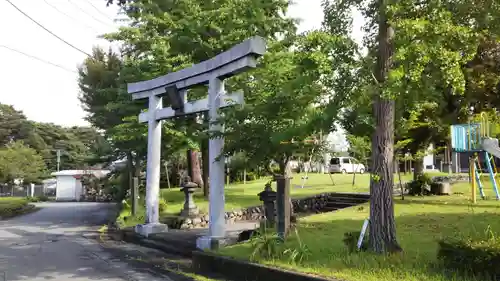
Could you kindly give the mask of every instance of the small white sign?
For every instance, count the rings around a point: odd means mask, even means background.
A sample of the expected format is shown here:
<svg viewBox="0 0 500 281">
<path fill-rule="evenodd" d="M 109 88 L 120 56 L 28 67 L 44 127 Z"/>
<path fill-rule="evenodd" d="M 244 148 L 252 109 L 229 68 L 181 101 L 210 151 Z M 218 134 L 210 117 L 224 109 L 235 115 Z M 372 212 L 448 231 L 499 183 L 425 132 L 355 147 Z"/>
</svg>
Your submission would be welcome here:
<svg viewBox="0 0 500 281">
<path fill-rule="evenodd" d="M 357 248 L 360 249 L 362 245 L 367 228 L 369 223 L 369 219 L 365 219 L 364 223 L 363 224 L 359 239 L 358 238 Z"/>
</svg>

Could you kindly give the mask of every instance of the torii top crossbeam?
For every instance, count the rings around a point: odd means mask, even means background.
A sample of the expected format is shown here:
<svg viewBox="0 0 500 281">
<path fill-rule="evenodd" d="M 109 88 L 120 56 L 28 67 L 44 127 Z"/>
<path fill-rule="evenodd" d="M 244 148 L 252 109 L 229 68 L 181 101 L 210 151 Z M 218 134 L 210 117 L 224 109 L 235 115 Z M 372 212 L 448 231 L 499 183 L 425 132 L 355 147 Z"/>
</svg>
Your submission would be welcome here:
<svg viewBox="0 0 500 281">
<path fill-rule="evenodd" d="M 207 84 L 210 78 L 214 76 L 222 78 L 227 78 L 247 70 L 250 68 L 255 68 L 257 63 L 257 58 L 263 55 L 266 51 L 266 45 L 265 40 L 261 37 L 255 36 L 210 59 L 194 65 L 188 68 L 149 80 L 140 82 L 130 83 L 127 86 L 128 93 L 132 94 L 133 99 L 145 99 L 152 95 L 162 95 L 166 93 L 166 88 L 174 86 L 179 90 L 186 89 L 193 86 L 203 84 Z"/>
</svg>

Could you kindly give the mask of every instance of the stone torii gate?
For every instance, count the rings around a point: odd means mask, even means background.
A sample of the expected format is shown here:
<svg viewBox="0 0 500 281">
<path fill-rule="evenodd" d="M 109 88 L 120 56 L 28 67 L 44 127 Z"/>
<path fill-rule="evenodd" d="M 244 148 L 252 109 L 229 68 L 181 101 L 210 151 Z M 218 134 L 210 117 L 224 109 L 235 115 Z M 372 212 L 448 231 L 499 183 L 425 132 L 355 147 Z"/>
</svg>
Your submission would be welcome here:
<svg viewBox="0 0 500 281">
<path fill-rule="evenodd" d="M 219 118 L 218 109 L 222 107 L 243 103 L 243 93 L 226 94 L 224 88 L 224 79 L 256 67 L 258 58 L 266 52 L 266 44 L 264 39 L 260 37 L 253 37 L 210 59 L 194 65 L 188 68 L 149 80 L 128 84 L 128 92 L 134 100 L 145 99 L 149 100 L 148 112 L 140 113 L 139 122 L 148 123 L 148 141 L 146 179 L 146 223 L 135 227 L 136 231 L 145 236 L 151 234 L 168 230 L 167 226 L 159 223 L 159 198 L 161 135 L 161 120 L 194 113 L 208 111 L 210 123 L 209 131 L 223 131 L 222 125 L 213 123 Z M 199 248 L 210 248 L 213 242 L 225 237 L 224 184 L 224 156 L 217 159 L 221 154 L 224 142 L 223 138 L 209 139 L 209 179 L 210 183 L 209 202 L 209 236 L 200 238 L 199 243 Z M 205 85 L 208 84 L 208 98 L 194 101 L 187 101 L 187 93 L 188 89 L 197 85 Z M 162 103 L 163 96 L 168 96 L 172 106 L 168 108 L 163 108 Z"/>
</svg>

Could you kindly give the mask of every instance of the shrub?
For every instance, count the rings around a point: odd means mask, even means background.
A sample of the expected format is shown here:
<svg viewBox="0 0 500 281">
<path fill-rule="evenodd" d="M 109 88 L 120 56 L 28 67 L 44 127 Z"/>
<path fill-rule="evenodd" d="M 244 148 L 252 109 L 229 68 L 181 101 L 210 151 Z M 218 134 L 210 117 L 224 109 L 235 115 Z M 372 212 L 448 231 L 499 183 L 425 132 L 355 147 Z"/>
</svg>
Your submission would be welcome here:
<svg viewBox="0 0 500 281">
<path fill-rule="evenodd" d="M 26 199 L 18 198 L 14 198 L 10 199 L 6 199 L 0 200 L 0 218 L 7 218 L 15 216 L 24 213 L 26 206 L 27 208 L 28 202 Z"/>
<path fill-rule="evenodd" d="M 37 197 L 33 197 L 29 196 L 25 198 L 27 199 L 26 200 L 29 202 L 35 203 L 40 201 L 41 200 Z"/>
<path fill-rule="evenodd" d="M 428 174 L 424 173 L 424 174 L 418 176 L 417 179 L 407 183 L 406 188 L 408 192 L 409 195 L 414 196 L 419 195 L 423 196 L 432 194 L 431 193 L 431 189 L 432 179 Z"/>
<path fill-rule="evenodd" d="M 294 229 L 296 238 L 298 242 L 297 246 L 292 248 L 288 248 L 283 251 L 283 255 L 288 257 L 288 261 L 291 263 L 301 263 L 305 260 L 309 258 L 311 256 L 311 252 L 307 246 L 300 238 L 297 228 Z"/>
<path fill-rule="evenodd" d="M 491 237 L 489 239 L 469 240 L 445 240 L 439 241 L 438 259 L 441 261 L 445 269 L 459 272 L 466 275 L 479 277 L 496 280 L 500 277 L 500 267 L 498 266 L 500 263 L 500 241 Z"/>
<path fill-rule="evenodd" d="M 348 232 L 344 233 L 343 243 L 347 247 L 349 252 L 353 252 L 358 251 L 357 244 L 361 232 L 357 231 L 359 232 Z M 359 251 L 366 251 L 368 248 L 368 239 L 363 239 L 363 241 L 361 247 Z"/>
<path fill-rule="evenodd" d="M 281 257 L 283 253 L 281 246 L 283 243 L 283 241 L 276 233 L 270 234 L 265 233 L 260 235 L 256 235 L 252 237 L 251 242 L 252 252 L 250 256 L 250 260 L 253 261 L 257 260 L 259 257 L 265 259 L 275 259 Z"/>
<path fill-rule="evenodd" d="M 166 212 L 168 205 L 165 199 L 161 198 L 159 202 L 159 212 L 162 213 Z"/>
<path fill-rule="evenodd" d="M 46 195 L 42 195 L 38 197 L 39 201 L 44 202 L 46 202 L 50 200 L 50 198 Z"/>
</svg>

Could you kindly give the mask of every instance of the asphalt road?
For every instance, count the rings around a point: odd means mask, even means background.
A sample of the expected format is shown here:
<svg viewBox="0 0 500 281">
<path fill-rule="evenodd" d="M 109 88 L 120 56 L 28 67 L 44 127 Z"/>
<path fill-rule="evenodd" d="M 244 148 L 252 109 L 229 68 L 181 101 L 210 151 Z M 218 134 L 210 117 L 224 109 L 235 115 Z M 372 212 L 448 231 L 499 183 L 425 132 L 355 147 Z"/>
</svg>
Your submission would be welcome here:
<svg viewBox="0 0 500 281">
<path fill-rule="evenodd" d="M 36 205 L 41 208 L 39 211 L 23 216 L 0 222 L 0 281 L 11 281 L 24 280 L 81 281 L 98 280 L 102 281 L 143 280 L 153 281 L 155 280 L 174 281 L 165 275 L 159 276 L 153 272 L 145 271 L 135 267 L 122 258 L 110 253 L 95 240 L 84 238 L 85 234 L 96 230 L 107 222 L 114 205 L 103 203 L 41 203 Z"/>
</svg>

